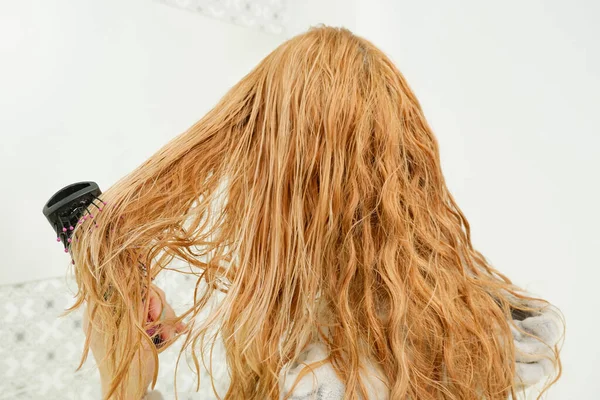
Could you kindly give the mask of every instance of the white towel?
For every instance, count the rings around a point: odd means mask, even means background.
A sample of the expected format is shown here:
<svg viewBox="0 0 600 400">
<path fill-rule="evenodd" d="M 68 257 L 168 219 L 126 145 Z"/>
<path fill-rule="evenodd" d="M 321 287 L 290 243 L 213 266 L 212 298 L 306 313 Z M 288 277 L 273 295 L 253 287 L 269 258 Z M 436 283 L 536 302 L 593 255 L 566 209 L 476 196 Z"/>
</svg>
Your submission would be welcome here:
<svg viewBox="0 0 600 400">
<path fill-rule="evenodd" d="M 552 360 L 552 350 L 562 336 L 562 323 L 556 312 L 552 307 L 548 307 L 539 314 L 527 316 L 521 316 L 522 320 L 514 320 L 515 325 L 519 327 L 524 333 L 511 326 L 516 352 L 516 383 L 519 389 L 536 385 L 547 379 L 552 378 L 556 372 Z M 343 399 L 345 389 L 344 385 L 338 377 L 330 363 L 326 363 L 314 369 L 303 376 L 295 387 L 293 386 L 299 373 L 306 365 L 327 359 L 327 350 L 324 345 L 315 343 L 308 346 L 302 354 L 286 371 L 282 371 L 280 383 L 281 399 L 292 390 L 289 400 L 338 400 Z M 383 376 L 378 368 L 372 364 L 368 364 L 360 374 L 366 385 L 369 396 L 368 400 L 386 400 L 388 395 L 386 386 L 379 377 Z M 146 395 L 145 400 L 162 400 L 163 398 L 158 391 L 152 391 Z M 527 334 L 527 332 L 542 339 L 545 344 Z"/>
<path fill-rule="evenodd" d="M 539 314 L 526 316 L 521 320 L 514 320 L 515 325 L 527 333 L 524 333 L 511 326 L 516 352 L 516 374 L 515 379 L 518 389 L 524 389 L 540 383 L 546 379 L 553 378 L 556 373 L 553 360 L 553 349 L 562 336 L 562 323 L 553 307 L 548 307 Z M 291 400 L 338 400 L 343 398 L 344 392 L 344 385 L 337 376 L 330 364 L 324 364 L 302 378 L 292 392 Z M 290 392 L 297 376 L 305 365 L 325 359 L 327 354 L 324 345 L 312 344 L 302 356 L 281 380 L 281 398 Z M 371 365 L 365 369 L 370 372 L 370 377 L 366 377 L 368 371 L 362 374 L 368 385 L 369 400 L 384 400 L 388 398 L 386 386 L 377 377 L 379 372 Z M 543 343 L 527 334 L 531 334 L 542 339 Z"/>
</svg>

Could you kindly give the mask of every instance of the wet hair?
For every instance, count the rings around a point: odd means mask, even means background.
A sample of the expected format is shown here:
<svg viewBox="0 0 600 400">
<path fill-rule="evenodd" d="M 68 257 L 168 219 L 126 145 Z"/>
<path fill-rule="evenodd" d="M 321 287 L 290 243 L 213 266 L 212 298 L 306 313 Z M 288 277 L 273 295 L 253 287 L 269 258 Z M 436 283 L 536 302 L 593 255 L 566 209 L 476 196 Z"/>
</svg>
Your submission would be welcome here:
<svg viewBox="0 0 600 400">
<path fill-rule="evenodd" d="M 193 349 L 196 369 L 217 336 L 223 339 L 230 382 L 225 399 L 255 399 L 280 398 L 279 376 L 307 345 L 316 341 L 326 344 L 330 362 L 346 388 L 345 399 L 367 398 L 366 387 L 360 373 L 367 360 L 380 366 L 392 399 L 504 399 L 515 394 L 515 350 L 511 333 L 511 313 L 533 312 L 548 304 L 539 298 L 534 303 L 472 247 L 469 224 L 448 189 L 441 170 L 438 143 L 415 96 L 397 67 L 376 46 L 344 29 L 318 26 L 281 44 L 230 90 L 210 112 L 102 195 L 108 206 L 96 217 L 97 228 L 87 230 L 88 221 L 78 227 L 72 249 L 79 288 L 77 307 L 87 300 L 93 308 L 92 322 L 100 324 L 106 336 L 112 395 L 122 397 L 126 380 L 137 379 L 132 369 L 138 349 L 150 340 L 144 329 L 144 303 L 151 280 L 177 259 L 188 265 L 198 281 L 192 307 L 181 317 L 192 319 L 209 306 L 209 300 L 220 292 L 219 301 L 203 324 L 199 323 L 186 335 L 184 347 Z M 553 348 L 551 361 L 559 366 L 558 350 Z"/>
</svg>

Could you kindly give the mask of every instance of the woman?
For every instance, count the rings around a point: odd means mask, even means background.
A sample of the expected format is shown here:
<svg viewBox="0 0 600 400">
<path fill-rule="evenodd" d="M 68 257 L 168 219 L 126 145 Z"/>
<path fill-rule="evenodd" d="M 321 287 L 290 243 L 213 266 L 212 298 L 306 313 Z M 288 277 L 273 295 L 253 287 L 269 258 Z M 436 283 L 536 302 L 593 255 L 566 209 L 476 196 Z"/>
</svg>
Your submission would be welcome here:
<svg viewBox="0 0 600 400">
<path fill-rule="evenodd" d="M 505 399 L 547 374 L 561 375 L 556 342 L 563 326 L 547 302 L 526 296 L 472 247 L 468 222 L 447 189 L 441 170 L 437 142 L 412 91 L 391 61 L 369 42 L 343 29 L 320 27 L 293 38 L 276 49 L 225 95 L 215 109 L 102 195 L 109 205 L 95 218 L 96 228 L 88 221 L 75 232 L 77 239 L 72 249 L 79 288 L 77 305 L 89 304 L 88 342 L 100 366 L 105 398 L 140 398 L 156 376 L 157 352 L 185 334 L 185 346 L 205 355 L 203 343 L 218 332 L 224 343 L 230 380 L 225 399 L 309 398 L 380 399 Z M 175 258 L 188 262 L 199 279 L 193 307 L 177 318 L 151 280 Z M 215 293 L 222 293 L 218 305 L 204 323 L 193 322 Z M 184 317 L 191 321 L 187 328 L 180 323 Z"/>
</svg>

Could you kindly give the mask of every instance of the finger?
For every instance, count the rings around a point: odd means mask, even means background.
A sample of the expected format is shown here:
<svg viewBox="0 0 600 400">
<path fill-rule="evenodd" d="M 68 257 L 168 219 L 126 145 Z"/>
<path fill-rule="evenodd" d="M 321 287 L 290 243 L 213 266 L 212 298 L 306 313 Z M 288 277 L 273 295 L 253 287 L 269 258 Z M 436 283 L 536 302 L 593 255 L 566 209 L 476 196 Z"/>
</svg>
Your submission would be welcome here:
<svg viewBox="0 0 600 400">
<path fill-rule="evenodd" d="M 181 321 L 176 324 L 176 333 L 178 333 L 178 334 L 183 332 L 187 329 L 187 325 Z"/>
<path fill-rule="evenodd" d="M 174 311 L 172 307 L 166 302 L 164 305 L 164 318 L 162 322 L 163 331 L 162 336 L 162 340 L 170 340 L 176 335 L 177 331 L 176 324 L 173 322 L 178 318 Z"/>
<path fill-rule="evenodd" d="M 153 335 L 158 331 L 161 340 L 164 341 L 170 340 L 185 329 L 185 324 L 180 323 L 175 323 L 177 316 L 172 307 L 167 303 L 165 294 L 161 289 L 153 285 L 151 289 L 149 301 L 148 319 L 152 322 L 159 322 L 161 326 L 154 328 L 150 328 L 148 333 L 151 337 Z"/>
<path fill-rule="evenodd" d="M 159 321 L 160 317 L 163 312 L 163 305 L 164 303 L 159 294 L 152 290 L 150 293 L 148 311 L 148 319 L 151 321 Z"/>
</svg>

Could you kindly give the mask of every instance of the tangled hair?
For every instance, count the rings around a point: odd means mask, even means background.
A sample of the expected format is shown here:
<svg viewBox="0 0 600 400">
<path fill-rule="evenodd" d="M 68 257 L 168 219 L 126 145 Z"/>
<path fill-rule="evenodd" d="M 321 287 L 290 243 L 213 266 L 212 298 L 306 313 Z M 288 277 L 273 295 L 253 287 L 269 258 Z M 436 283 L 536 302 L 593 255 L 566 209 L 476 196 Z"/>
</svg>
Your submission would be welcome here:
<svg viewBox="0 0 600 400">
<path fill-rule="evenodd" d="M 197 325 L 186 334 L 185 345 L 204 355 L 216 331 L 224 341 L 230 384 L 225 399 L 257 399 L 280 398 L 279 376 L 310 342 L 325 343 L 332 366 L 346 387 L 345 399 L 367 398 L 366 387 L 360 372 L 367 359 L 379 366 L 388 384 L 390 399 L 505 399 L 519 390 L 515 380 L 515 350 L 511 333 L 511 311 L 536 312 L 530 304 L 547 305 L 537 298 L 535 303 L 488 263 L 472 246 L 468 222 L 449 192 L 441 171 L 438 145 L 414 94 L 394 64 L 376 46 L 344 29 L 319 26 L 282 44 L 237 84 L 203 118 L 104 193 L 108 206 L 96 218 L 99 227 L 89 230 L 90 220 L 77 228 L 72 249 L 79 288 L 75 308 L 88 301 L 93 310 L 91 321 L 102 325 L 111 377 L 110 396 L 124 398 L 124 383 L 135 378 L 136 352 L 150 340 L 143 327 L 150 282 L 176 258 L 188 264 L 198 279 L 192 307 L 182 316 L 193 320 L 218 292 L 221 299 L 205 323 Z M 557 349 L 551 362 L 560 365 Z"/>
</svg>

